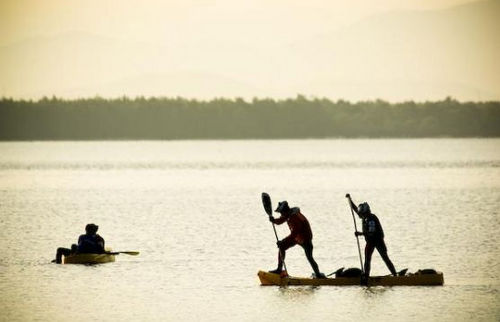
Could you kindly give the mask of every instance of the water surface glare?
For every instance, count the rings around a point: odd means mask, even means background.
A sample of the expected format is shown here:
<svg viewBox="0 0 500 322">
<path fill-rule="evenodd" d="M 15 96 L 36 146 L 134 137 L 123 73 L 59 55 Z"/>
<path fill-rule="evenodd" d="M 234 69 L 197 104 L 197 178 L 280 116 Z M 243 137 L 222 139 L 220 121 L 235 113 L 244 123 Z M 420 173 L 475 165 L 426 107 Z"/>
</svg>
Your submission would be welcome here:
<svg viewBox="0 0 500 322">
<path fill-rule="evenodd" d="M 413 321 L 500 321 L 500 236 L 500 139 L 338 140 L 219 141 L 35 142 L 0 142 L 0 280 L 0 321 L 81 321 L 92 319 L 107 321 L 223 320 L 260 321 L 386 320 Z M 322 271 L 329 273 L 340 267 L 360 266 L 351 215 L 344 196 L 349 191 L 356 202 L 368 201 L 384 226 L 389 254 L 397 269 L 435 268 L 445 273 L 445 285 L 441 287 L 261 287 L 256 274 L 259 269 L 275 269 L 277 253 L 274 234 L 261 205 L 260 195 L 265 190 L 275 202 L 286 199 L 294 206 L 299 206 L 310 222 L 314 233 L 314 255 Z M 140 256 L 119 255 L 115 263 L 92 266 L 50 264 L 56 248 L 73 244 L 88 222 L 98 223 L 100 233 L 114 250 L 140 250 Z M 287 251 L 287 265 L 291 275 L 310 276 L 311 270 L 301 248 L 295 247 Z M 372 274 L 383 275 L 389 272 L 376 252 L 372 262 Z M 286 225 L 277 227 L 281 239 L 289 233 Z"/>
</svg>

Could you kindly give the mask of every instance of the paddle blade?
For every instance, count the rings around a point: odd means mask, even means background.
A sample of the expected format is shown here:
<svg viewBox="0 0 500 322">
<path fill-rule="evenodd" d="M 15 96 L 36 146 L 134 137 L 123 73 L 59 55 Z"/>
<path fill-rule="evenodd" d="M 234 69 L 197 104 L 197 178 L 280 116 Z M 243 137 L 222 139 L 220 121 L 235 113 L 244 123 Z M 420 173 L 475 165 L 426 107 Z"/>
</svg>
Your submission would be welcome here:
<svg viewBox="0 0 500 322">
<path fill-rule="evenodd" d="M 139 255 L 140 252 L 138 251 L 125 251 L 121 252 L 121 253 L 129 255 L 135 256 Z"/>
<path fill-rule="evenodd" d="M 262 195 L 262 202 L 265 210 L 268 215 L 271 216 L 272 214 L 272 204 L 270 196 L 267 193 L 263 192 Z"/>
<path fill-rule="evenodd" d="M 117 255 L 121 254 L 125 254 L 135 256 L 139 255 L 140 252 L 138 251 L 119 251 L 115 252 L 106 252 L 106 254 Z"/>
</svg>

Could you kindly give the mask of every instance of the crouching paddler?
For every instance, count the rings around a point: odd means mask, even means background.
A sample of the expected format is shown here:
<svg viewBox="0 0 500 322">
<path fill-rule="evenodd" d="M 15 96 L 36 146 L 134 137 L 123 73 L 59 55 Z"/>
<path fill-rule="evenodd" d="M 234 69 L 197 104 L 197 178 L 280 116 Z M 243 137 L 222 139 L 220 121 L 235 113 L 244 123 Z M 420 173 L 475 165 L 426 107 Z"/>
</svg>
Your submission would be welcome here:
<svg viewBox="0 0 500 322">
<path fill-rule="evenodd" d="M 286 221 L 292 234 L 277 242 L 279 250 L 278 257 L 278 266 L 276 270 L 269 271 L 272 273 L 281 274 L 285 257 L 286 250 L 298 244 L 304 249 L 307 258 L 314 272 L 314 278 L 326 278 L 324 274 L 320 272 L 317 264 L 313 257 L 312 231 L 309 223 L 305 216 L 300 211 L 299 207 L 290 208 L 286 200 L 278 203 L 278 208 L 274 211 L 282 214 L 278 219 L 270 215 L 269 220 L 273 223 L 279 225 Z"/>
<path fill-rule="evenodd" d="M 358 236 L 364 235 L 366 243 L 365 250 L 364 277 L 364 282 L 368 279 L 370 272 L 372 254 L 376 248 L 393 276 L 398 275 L 393 264 L 389 258 L 387 252 L 387 248 L 384 241 L 384 232 L 379 220 L 376 215 L 371 212 L 369 205 L 365 202 L 356 206 L 351 199 L 350 194 L 345 194 L 348 199 L 351 207 L 358 215 L 362 220 L 362 232 L 355 231 L 355 235 Z"/>
<path fill-rule="evenodd" d="M 86 233 L 79 236 L 78 245 L 74 244 L 72 245 L 71 249 L 61 247 L 57 249 L 56 254 L 56 258 L 53 262 L 60 264 L 62 263 L 62 256 L 68 256 L 72 254 L 81 253 L 105 253 L 105 242 L 103 238 L 97 233 L 98 229 L 97 225 L 91 223 L 86 225 L 85 229 Z"/>
</svg>

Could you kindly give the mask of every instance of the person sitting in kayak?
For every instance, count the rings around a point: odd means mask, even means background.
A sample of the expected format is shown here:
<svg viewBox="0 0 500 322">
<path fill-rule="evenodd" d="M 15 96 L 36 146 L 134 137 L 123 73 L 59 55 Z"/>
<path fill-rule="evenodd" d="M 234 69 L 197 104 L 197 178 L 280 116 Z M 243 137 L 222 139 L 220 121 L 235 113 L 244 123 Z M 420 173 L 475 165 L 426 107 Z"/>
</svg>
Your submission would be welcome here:
<svg viewBox="0 0 500 322">
<path fill-rule="evenodd" d="M 367 202 L 361 203 L 357 208 L 349 194 L 345 194 L 349 201 L 352 208 L 362 220 L 362 232 L 355 231 L 355 235 L 358 236 L 364 235 L 366 243 L 365 250 L 364 276 L 365 280 L 369 277 L 371 266 L 371 259 L 375 248 L 377 250 L 393 276 L 397 276 L 397 273 L 393 264 L 389 258 L 387 252 L 387 248 L 384 241 L 384 232 L 379 220 L 376 215 L 372 213 Z"/>
<path fill-rule="evenodd" d="M 94 224 L 88 224 L 85 229 L 86 233 L 79 236 L 78 243 L 78 253 L 103 253 L 104 251 L 105 241 L 101 236 L 97 234 L 98 226 Z"/>
<path fill-rule="evenodd" d="M 97 234 L 98 226 L 94 224 L 87 224 L 85 228 L 86 234 L 80 235 L 78 241 L 78 245 L 73 244 L 71 249 L 65 248 L 58 248 L 56 254 L 56 258 L 55 262 L 59 264 L 62 262 L 62 255 L 67 256 L 77 253 L 104 253 L 105 240 L 101 236 Z"/>
<path fill-rule="evenodd" d="M 277 243 L 279 249 L 278 258 L 278 266 L 276 270 L 270 271 L 272 273 L 281 274 L 286 250 L 298 244 L 304 249 L 307 258 L 314 272 L 316 278 L 325 278 L 325 275 L 319 271 L 318 265 L 313 257 L 312 231 L 309 223 L 305 216 L 300 211 L 299 207 L 290 208 L 286 200 L 278 203 L 278 208 L 274 211 L 281 214 L 281 217 L 275 219 L 273 216 L 269 216 L 269 220 L 273 223 L 279 225 L 287 221 L 291 234 Z"/>
</svg>

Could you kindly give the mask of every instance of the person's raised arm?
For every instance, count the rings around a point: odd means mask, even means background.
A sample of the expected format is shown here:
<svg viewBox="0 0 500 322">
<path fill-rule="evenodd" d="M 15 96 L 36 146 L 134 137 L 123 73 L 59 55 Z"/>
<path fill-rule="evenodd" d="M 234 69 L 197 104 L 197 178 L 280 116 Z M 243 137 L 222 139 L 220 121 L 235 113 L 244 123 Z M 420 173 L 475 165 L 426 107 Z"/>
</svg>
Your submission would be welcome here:
<svg viewBox="0 0 500 322">
<path fill-rule="evenodd" d="M 357 207 L 352 200 L 349 193 L 347 193 L 346 196 L 347 200 L 348 199 L 351 209 L 359 215 L 358 209 Z M 365 234 L 363 232 L 355 231 L 355 236 L 360 236 Z M 353 221 L 354 219 L 354 214 L 353 216 Z"/>
<path fill-rule="evenodd" d="M 359 215 L 358 209 L 357 207 L 352 200 L 350 194 L 348 193 L 347 192 L 346 197 L 348 200 L 352 209 Z"/>
</svg>

